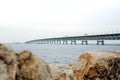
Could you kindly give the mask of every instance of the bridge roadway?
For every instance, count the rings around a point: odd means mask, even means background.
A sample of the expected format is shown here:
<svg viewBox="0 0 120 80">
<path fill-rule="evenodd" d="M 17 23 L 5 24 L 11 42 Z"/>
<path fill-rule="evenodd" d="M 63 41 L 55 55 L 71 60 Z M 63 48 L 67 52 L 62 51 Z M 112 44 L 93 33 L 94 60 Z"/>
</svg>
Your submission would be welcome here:
<svg viewBox="0 0 120 80">
<path fill-rule="evenodd" d="M 73 45 L 77 44 L 77 41 L 81 41 L 82 46 L 84 44 L 88 45 L 88 40 L 96 40 L 97 42 L 96 41 L 97 45 L 101 45 L 99 44 L 104 45 L 104 40 L 120 40 L 120 33 L 115 33 L 113 34 L 107 34 L 93 35 L 78 36 L 69 37 L 65 37 L 51 38 L 40 39 L 28 41 L 24 43 L 29 43 L 44 44 L 72 44 L 70 45 L 75 44 Z"/>
</svg>

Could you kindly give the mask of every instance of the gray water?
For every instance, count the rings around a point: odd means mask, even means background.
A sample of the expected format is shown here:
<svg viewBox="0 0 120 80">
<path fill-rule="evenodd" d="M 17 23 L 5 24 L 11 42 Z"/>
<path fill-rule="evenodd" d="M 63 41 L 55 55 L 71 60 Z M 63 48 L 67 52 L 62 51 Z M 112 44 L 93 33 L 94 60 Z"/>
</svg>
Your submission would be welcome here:
<svg viewBox="0 0 120 80">
<path fill-rule="evenodd" d="M 50 64 L 57 63 L 65 64 L 68 63 L 75 63 L 80 55 L 85 52 L 88 51 L 120 51 L 120 45 L 58 45 L 42 44 L 9 44 L 12 48 L 13 50 L 17 51 L 28 50 L 32 52 L 36 55 L 38 56 L 44 60 L 48 63 Z"/>
</svg>

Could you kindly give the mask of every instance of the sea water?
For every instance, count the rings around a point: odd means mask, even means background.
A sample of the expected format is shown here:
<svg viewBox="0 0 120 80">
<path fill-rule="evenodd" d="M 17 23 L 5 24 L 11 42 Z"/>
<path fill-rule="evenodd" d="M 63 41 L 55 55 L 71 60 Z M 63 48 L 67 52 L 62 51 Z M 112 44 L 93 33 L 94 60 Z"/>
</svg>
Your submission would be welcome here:
<svg viewBox="0 0 120 80">
<path fill-rule="evenodd" d="M 9 44 L 12 48 L 14 50 L 20 52 L 18 51 L 28 50 L 32 52 L 32 53 L 46 61 L 47 63 L 52 64 L 57 63 L 62 64 L 75 63 L 80 55 L 87 51 L 120 51 L 120 45 L 115 44 L 113 45 L 61 45 L 53 44 L 55 45 L 51 44 Z"/>
</svg>

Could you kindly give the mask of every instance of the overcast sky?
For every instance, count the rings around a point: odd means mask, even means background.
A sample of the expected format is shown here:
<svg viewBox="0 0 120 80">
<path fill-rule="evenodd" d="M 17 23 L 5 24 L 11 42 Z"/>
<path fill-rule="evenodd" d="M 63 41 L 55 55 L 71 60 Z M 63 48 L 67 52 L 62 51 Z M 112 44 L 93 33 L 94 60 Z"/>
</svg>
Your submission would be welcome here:
<svg viewBox="0 0 120 80">
<path fill-rule="evenodd" d="M 34 39 L 44 38 L 53 37 L 72 36 L 78 36 L 86 34 L 98 34 L 113 33 L 120 32 L 120 0 L 0 0 L 0 42 L 23 42 Z"/>
</svg>

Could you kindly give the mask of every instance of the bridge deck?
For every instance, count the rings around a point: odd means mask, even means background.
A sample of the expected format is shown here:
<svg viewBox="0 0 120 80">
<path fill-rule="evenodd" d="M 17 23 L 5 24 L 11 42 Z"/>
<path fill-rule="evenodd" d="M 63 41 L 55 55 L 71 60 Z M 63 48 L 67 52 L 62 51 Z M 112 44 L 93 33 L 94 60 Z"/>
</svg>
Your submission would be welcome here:
<svg viewBox="0 0 120 80">
<path fill-rule="evenodd" d="M 120 40 L 120 33 L 115 33 L 116 34 L 86 35 L 86 36 L 73 36 L 73 37 L 58 37 L 58 38 L 45 38 L 45 39 L 37 39 L 37 40 L 31 40 L 31 41 L 28 41 L 26 43 L 34 43 L 34 42 L 40 42 L 40 41 L 49 41 L 48 44 L 50 41 L 62 41 L 65 42 L 65 41 L 69 41 L 70 40 L 71 42 L 75 42 L 75 40 L 81 40 L 87 43 L 87 40 L 97 40 L 98 42 L 97 43 L 102 42 L 104 44 L 104 41 L 101 41 L 101 40 Z M 73 40 L 74 40 L 74 41 Z"/>
</svg>

